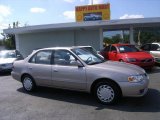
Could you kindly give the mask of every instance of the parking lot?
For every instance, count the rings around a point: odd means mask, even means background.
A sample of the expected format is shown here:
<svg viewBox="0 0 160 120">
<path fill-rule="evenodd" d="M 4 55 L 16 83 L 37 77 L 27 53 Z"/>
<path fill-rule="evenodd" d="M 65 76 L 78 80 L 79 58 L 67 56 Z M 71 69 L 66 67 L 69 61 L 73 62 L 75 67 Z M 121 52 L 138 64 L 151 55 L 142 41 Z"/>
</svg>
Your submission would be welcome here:
<svg viewBox="0 0 160 120">
<path fill-rule="evenodd" d="M 151 71 L 146 72 L 149 74 L 150 80 L 149 90 L 147 95 L 141 98 L 122 98 L 118 104 L 112 106 L 102 105 L 98 103 L 91 95 L 86 93 L 78 92 L 63 90 L 48 88 L 41 87 L 36 91 L 32 93 L 26 93 L 23 89 L 21 84 L 17 81 L 12 79 L 12 77 L 8 74 L 1 74 L 0 79 L 0 120 L 159 120 L 160 118 L 160 67 L 156 67 Z"/>
</svg>

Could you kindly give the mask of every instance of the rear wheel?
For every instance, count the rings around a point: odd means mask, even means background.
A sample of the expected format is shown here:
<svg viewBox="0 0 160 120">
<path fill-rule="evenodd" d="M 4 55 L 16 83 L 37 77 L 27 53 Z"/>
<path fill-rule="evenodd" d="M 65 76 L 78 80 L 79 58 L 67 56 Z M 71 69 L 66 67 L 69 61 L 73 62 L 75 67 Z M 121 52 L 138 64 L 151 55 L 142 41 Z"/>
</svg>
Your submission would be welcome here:
<svg viewBox="0 0 160 120">
<path fill-rule="evenodd" d="M 23 76 L 22 81 L 23 87 L 25 91 L 30 92 L 34 90 L 36 86 L 34 82 L 32 77 L 28 75 L 24 75 L 26 76 Z"/>
<path fill-rule="evenodd" d="M 109 81 L 105 81 L 107 82 L 99 82 L 95 87 L 94 93 L 97 100 L 103 104 L 112 104 L 116 102 L 117 102 L 117 101 L 120 97 L 121 96 L 120 91 L 116 84 L 113 83 Z"/>
</svg>

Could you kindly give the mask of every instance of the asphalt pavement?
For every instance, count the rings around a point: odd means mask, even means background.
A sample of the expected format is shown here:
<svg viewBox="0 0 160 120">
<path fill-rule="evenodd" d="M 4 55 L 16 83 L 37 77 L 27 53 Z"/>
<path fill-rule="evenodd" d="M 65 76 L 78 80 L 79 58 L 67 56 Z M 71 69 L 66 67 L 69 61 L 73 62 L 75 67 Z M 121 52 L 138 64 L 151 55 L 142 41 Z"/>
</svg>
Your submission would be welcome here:
<svg viewBox="0 0 160 120">
<path fill-rule="evenodd" d="M 143 97 L 139 98 L 122 98 L 117 105 L 110 106 L 106 105 L 102 105 L 95 100 L 90 94 L 81 92 L 70 91 L 43 87 L 39 88 L 33 93 L 26 93 L 23 89 L 21 83 L 15 80 L 8 74 L 1 74 L 0 77 L 0 120 L 160 120 L 160 67 L 155 67 L 152 71 L 148 71 L 150 79 L 149 90 L 147 95 Z"/>
</svg>

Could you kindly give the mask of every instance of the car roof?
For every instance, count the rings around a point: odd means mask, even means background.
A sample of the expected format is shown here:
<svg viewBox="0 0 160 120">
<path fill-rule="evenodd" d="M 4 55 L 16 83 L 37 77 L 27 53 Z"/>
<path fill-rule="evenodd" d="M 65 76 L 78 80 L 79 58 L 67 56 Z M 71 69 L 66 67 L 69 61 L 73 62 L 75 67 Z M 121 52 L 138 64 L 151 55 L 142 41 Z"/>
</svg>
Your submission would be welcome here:
<svg viewBox="0 0 160 120">
<path fill-rule="evenodd" d="M 92 46 L 72 46 L 70 47 L 51 47 L 38 49 L 38 51 L 41 50 L 55 50 L 60 49 L 65 50 L 63 49 L 69 50 L 75 48 L 90 47 Z"/>
<path fill-rule="evenodd" d="M 71 47 L 50 47 L 46 48 L 41 48 L 37 50 L 50 50 L 63 49 L 71 49 Z"/>
<path fill-rule="evenodd" d="M 72 48 L 82 48 L 91 47 L 93 46 L 72 46 Z"/>
</svg>

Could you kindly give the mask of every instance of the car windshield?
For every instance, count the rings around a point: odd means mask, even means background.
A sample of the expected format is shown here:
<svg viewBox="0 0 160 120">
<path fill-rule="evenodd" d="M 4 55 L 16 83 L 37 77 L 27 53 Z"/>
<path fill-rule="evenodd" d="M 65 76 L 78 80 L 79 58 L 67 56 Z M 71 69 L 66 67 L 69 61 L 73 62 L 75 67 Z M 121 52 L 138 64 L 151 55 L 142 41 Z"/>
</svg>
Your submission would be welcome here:
<svg viewBox="0 0 160 120">
<path fill-rule="evenodd" d="M 120 53 L 131 52 L 139 52 L 140 50 L 133 45 L 124 45 L 122 46 L 118 46 L 118 48 L 120 52 Z"/>
<path fill-rule="evenodd" d="M 94 48 L 90 47 L 84 47 L 85 49 L 89 51 L 97 54 L 97 52 Z"/>
<path fill-rule="evenodd" d="M 84 48 L 74 48 L 76 49 L 72 49 L 72 50 L 75 54 L 81 58 L 81 60 L 83 60 L 86 64 L 91 65 L 101 63 L 106 61 L 100 57 L 100 56 L 95 53 L 88 50 Z"/>
<path fill-rule="evenodd" d="M 15 52 L 5 51 L 1 51 L 0 54 L 0 58 L 16 58 L 16 56 Z"/>
</svg>

